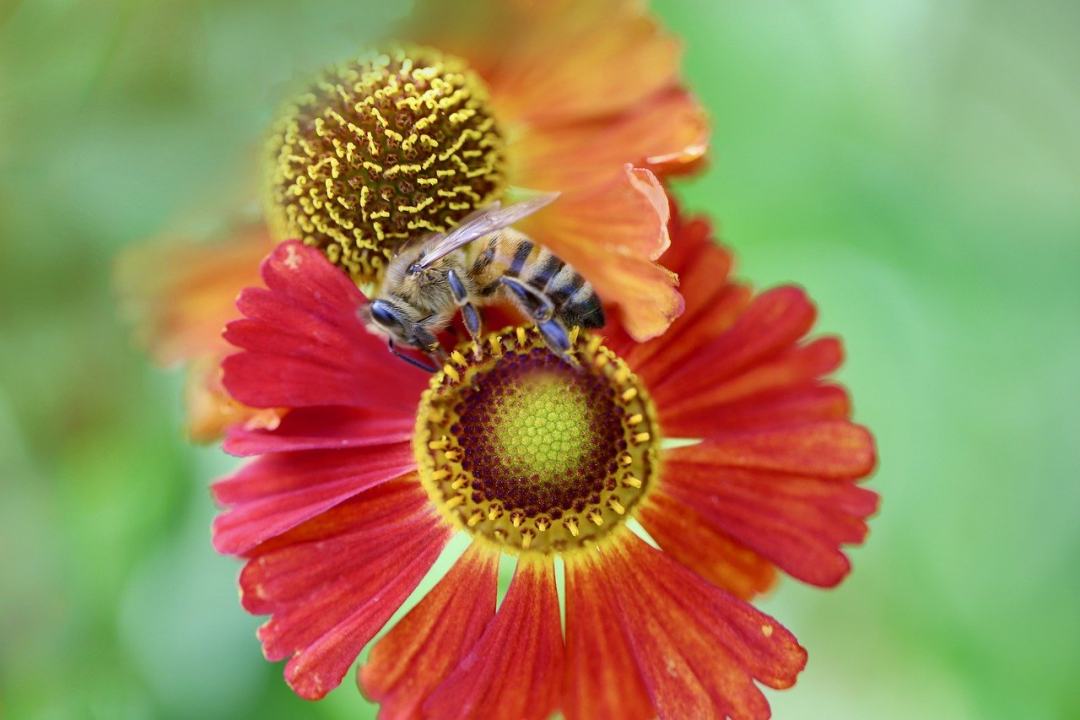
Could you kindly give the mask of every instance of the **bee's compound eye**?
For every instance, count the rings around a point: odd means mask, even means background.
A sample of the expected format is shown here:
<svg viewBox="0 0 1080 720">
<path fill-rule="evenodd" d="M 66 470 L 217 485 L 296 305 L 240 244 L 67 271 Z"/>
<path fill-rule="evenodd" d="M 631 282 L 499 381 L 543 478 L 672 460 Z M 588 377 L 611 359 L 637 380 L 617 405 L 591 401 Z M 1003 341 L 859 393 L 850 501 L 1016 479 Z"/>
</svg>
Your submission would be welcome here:
<svg viewBox="0 0 1080 720">
<path fill-rule="evenodd" d="M 417 262 L 411 264 L 407 269 L 407 274 L 411 275 L 415 275 L 420 273 L 422 269 L 421 265 Z"/>
<path fill-rule="evenodd" d="M 386 327 L 394 326 L 399 324 L 396 314 L 388 303 L 381 300 L 374 300 L 370 306 L 370 313 L 373 320 L 380 325 Z"/>
</svg>

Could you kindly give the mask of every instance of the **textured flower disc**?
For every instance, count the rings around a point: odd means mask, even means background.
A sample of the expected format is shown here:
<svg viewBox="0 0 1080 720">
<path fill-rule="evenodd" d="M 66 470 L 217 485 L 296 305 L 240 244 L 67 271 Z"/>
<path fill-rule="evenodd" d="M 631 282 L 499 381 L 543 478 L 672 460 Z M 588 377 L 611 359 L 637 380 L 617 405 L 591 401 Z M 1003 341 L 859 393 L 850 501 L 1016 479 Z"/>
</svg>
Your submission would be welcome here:
<svg viewBox="0 0 1080 720">
<path fill-rule="evenodd" d="M 286 108 L 270 143 L 271 164 L 267 200 L 270 223 L 277 239 L 297 238 L 324 251 L 330 261 L 347 269 L 358 282 L 377 281 L 386 262 L 403 242 L 428 232 L 446 231 L 471 212 L 497 197 L 504 188 L 504 141 L 490 109 L 483 82 L 460 60 L 427 48 L 395 47 L 328 70 L 306 92 Z"/>
<path fill-rule="evenodd" d="M 535 329 L 513 328 L 490 335 L 475 348 L 467 343 L 452 353 L 450 361 L 434 377 L 420 404 L 414 447 L 423 484 L 436 506 L 455 524 L 509 552 L 560 553 L 597 542 L 621 524 L 653 483 L 658 470 L 659 435 L 653 407 L 641 384 L 620 358 L 603 346 L 599 337 L 575 333 L 571 365 L 551 352 Z"/>
</svg>

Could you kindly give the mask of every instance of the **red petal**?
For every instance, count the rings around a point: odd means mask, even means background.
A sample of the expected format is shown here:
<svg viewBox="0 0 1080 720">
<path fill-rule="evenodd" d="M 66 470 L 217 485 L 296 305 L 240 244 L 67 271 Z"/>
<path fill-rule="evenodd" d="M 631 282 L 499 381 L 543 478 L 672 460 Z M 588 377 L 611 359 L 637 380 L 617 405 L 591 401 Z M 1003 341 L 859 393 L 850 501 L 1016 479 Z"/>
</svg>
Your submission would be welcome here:
<svg viewBox="0 0 1080 720">
<path fill-rule="evenodd" d="M 388 415 L 376 409 L 364 409 L 343 407 L 296 408 L 284 417 L 275 430 L 238 426 L 231 428 L 223 444 L 225 450 L 233 455 L 247 456 L 289 451 L 320 449 L 340 449 L 376 445 L 387 445 L 408 441 L 412 435 L 415 423 L 411 416 Z"/>
<path fill-rule="evenodd" d="M 722 404 L 708 404 L 696 402 L 689 406 L 664 407 L 661 412 L 661 423 L 666 433 L 673 437 L 718 436 L 724 433 L 764 429 L 823 421 L 846 419 L 850 413 L 850 402 L 844 389 L 835 385 L 814 385 L 797 386 L 776 391 L 757 394 L 738 401 Z M 699 398 L 708 392 L 693 397 Z"/>
<path fill-rule="evenodd" d="M 791 634 L 775 620 L 728 593 L 713 586 L 628 532 L 620 543 L 606 551 L 589 579 L 605 586 L 618 605 L 611 610 L 616 613 L 659 718 L 769 718 L 769 705 L 753 680 L 774 688 L 790 687 L 805 664 L 807 654 Z"/>
<path fill-rule="evenodd" d="M 732 541 L 775 564 L 796 578 L 815 585 L 832 586 L 842 581 L 851 567 L 840 545 L 862 543 L 867 531 L 865 519 L 877 509 L 877 494 L 848 482 L 758 470 L 739 470 L 670 459 L 680 451 L 672 451 L 665 462 L 662 485 L 650 500 L 651 509 L 645 513 L 655 524 L 658 517 L 666 526 L 664 547 L 681 545 L 684 549 L 674 551 L 682 557 L 690 557 L 686 564 L 696 568 L 709 565 L 708 546 L 703 544 L 695 551 L 683 525 L 700 522 L 691 534 L 701 535 L 713 532 L 724 541 Z"/>
<path fill-rule="evenodd" d="M 262 273 L 268 289 L 253 288 L 243 291 L 237 305 L 246 318 L 229 324 L 224 338 L 244 351 L 224 360 L 224 385 L 237 400 L 253 407 L 304 407 L 324 405 L 348 405 L 379 408 L 390 413 L 412 414 L 427 379 L 425 374 L 390 357 L 382 340 L 367 332 L 357 314 L 365 299 L 352 282 L 317 251 L 294 241 L 283 243 L 263 262 Z"/>
<path fill-rule="evenodd" d="M 613 609 L 618 606 L 606 583 L 596 581 L 592 555 L 566 555 L 566 664 L 564 678 L 563 712 L 568 720 L 591 720 L 595 718 L 618 718 L 622 720 L 647 720 L 655 715 L 646 689 L 641 679 L 629 644 L 623 634 Z"/>
<path fill-rule="evenodd" d="M 495 720 L 545 720 L 557 709 L 562 673 L 563 647 L 558 600 L 552 563 L 549 559 L 533 560 L 521 558 L 508 592 L 496 616 L 473 647 L 424 705 L 425 717 L 442 718 L 480 718 Z"/>
<path fill-rule="evenodd" d="M 776 572 L 773 564 L 708 524 L 696 510 L 675 501 L 661 491 L 651 494 L 648 502 L 639 510 L 638 518 L 653 539 L 674 559 L 693 570 L 710 582 L 744 599 L 748 599 L 769 589 L 776 580 Z"/>
<path fill-rule="evenodd" d="M 189 437 L 195 442 L 205 443 L 219 440 L 229 427 L 233 427 L 251 430 L 276 428 L 285 410 L 270 408 L 256 409 L 242 405 L 231 397 L 221 383 L 223 348 L 217 354 L 210 354 L 194 359 L 189 366 L 185 388 L 185 399 Z"/>
<path fill-rule="evenodd" d="M 450 529 L 432 513 L 425 494 L 414 479 L 386 484 L 331 510 L 271 542 L 257 548 L 241 574 L 242 602 L 250 612 L 273 615 L 258 633 L 268 660 L 291 658 L 285 668 L 285 679 L 297 694 L 308 699 L 318 699 L 338 685 L 357 655 L 404 601 L 434 563 L 450 535 Z"/>
<path fill-rule="evenodd" d="M 675 367 L 652 387 L 655 400 L 662 405 L 670 398 L 676 399 L 712 387 L 720 381 L 767 359 L 772 355 L 792 345 L 812 328 L 816 311 L 803 290 L 793 287 L 780 287 L 762 293 L 741 313 L 734 325 L 713 340 L 697 347 L 690 359 Z"/>
<path fill-rule="evenodd" d="M 837 338 L 826 337 L 792 347 L 776 355 L 771 359 L 748 368 L 736 376 L 717 381 L 713 386 L 699 389 L 692 393 L 682 392 L 675 386 L 669 386 L 661 392 L 663 412 L 672 419 L 691 412 L 706 412 L 726 404 L 761 396 L 777 391 L 805 386 L 826 375 L 839 367 L 843 359 L 842 346 Z M 711 425 L 703 424 L 697 436 L 709 435 Z"/>
<path fill-rule="evenodd" d="M 709 222 L 700 218 L 687 220 L 679 215 L 677 206 L 672 202 L 672 217 L 669 224 L 672 246 L 663 257 L 663 265 L 679 276 L 679 288 L 685 300 L 685 311 L 658 341 L 630 345 L 619 353 L 650 382 L 663 376 L 692 356 L 699 346 L 713 339 L 729 328 L 749 303 L 751 294 L 749 288 L 727 282 L 733 261 L 730 253 L 713 242 Z"/>
<path fill-rule="evenodd" d="M 658 341 L 630 344 L 616 321 L 606 331 L 611 346 L 624 357 L 646 383 L 661 413 L 664 430 L 668 436 L 705 437 L 731 430 L 803 421 L 845 418 L 850 409 L 841 388 L 822 389 L 820 379 L 840 365 L 842 354 L 839 342 L 833 337 L 797 345 L 812 326 L 816 313 L 806 294 L 797 287 L 781 287 L 753 297 L 749 288 L 729 281 L 731 254 L 713 244 L 708 222 L 680 217 L 676 206 L 670 225 L 672 245 L 664 260 L 680 277 L 680 288 L 686 299 L 686 311 Z"/>
<path fill-rule="evenodd" d="M 381 704 L 380 717 L 401 718 L 418 717 L 421 704 L 457 664 L 464 653 L 480 636 L 495 613 L 497 582 L 498 554 L 487 551 L 474 543 L 436 587 L 383 638 L 372 649 L 368 663 L 358 673 L 358 682 L 364 695 Z"/>
<path fill-rule="evenodd" d="M 757 469 L 844 480 L 857 479 L 869 474 L 875 463 L 875 451 L 872 437 L 867 429 L 845 421 L 827 421 L 773 429 L 719 435 L 693 446 L 679 448 L 668 453 L 666 462 L 682 462 Z"/>
<path fill-rule="evenodd" d="M 314 451 L 266 455 L 248 464 L 235 474 L 216 483 L 213 488 L 215 499 L 231 508 L 216 518 L 214 524 L 214 544 L 219 553 L 244 554 L 255 546 L 316 516 L 367 489 L 401 476 L 415 468 L 415 459 L 409 442 L 395 444 L 335 451 Z"/>
</svg>

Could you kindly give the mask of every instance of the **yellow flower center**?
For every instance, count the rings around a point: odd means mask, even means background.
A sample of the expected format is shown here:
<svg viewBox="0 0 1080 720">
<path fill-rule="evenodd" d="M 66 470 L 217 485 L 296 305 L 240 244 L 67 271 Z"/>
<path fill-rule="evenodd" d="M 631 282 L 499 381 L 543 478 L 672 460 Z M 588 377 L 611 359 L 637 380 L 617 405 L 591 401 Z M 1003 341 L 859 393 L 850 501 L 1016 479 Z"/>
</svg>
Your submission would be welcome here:
<svg viewBox="0 0 1080 720">
<path fill-rule="evenodd" d="M 377 281 L 386 262 L 405 241 L 427 233 L 448 230 L 475 209 L 498 197 L 504 188 L 505 143 L 493 117 L 484 85 L 462 60 L 424 47 L 396 47 L 368 54 L 352 62 L 328 70 L 286 108 L 270 143 L 271 163 L 267 209 L 271 226 L 278 239 L 297 238 L 324 251 L 330 261 L 344 268 L 359 282 Z"/>
<path fill-rule="evenodd" d="M 569 551 L 599 541 L 622 523 L 653 484 L 658 470 L 659 433 L 653 406 L 641 383 L 620 358 L 601 344 L 601 337 L 575 334 L 571 354 L 573 366 L 551 352 L 535 329 L 512 328 L 488 335 L 477 347 L 464 343 L 432 380 L 420 403 L 413 445 L 422 482 L 435 505 L 456 525 L 508 552 L 548 553 Z"/>
</svg>

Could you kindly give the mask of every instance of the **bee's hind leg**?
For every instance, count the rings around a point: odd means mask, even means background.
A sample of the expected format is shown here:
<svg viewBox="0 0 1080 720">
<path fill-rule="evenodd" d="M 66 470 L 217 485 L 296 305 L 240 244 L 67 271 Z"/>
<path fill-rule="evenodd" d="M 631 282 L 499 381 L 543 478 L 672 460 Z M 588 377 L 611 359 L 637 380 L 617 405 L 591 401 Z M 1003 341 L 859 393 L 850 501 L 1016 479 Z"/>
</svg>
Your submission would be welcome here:
<svg viewBox="0 0 1080 720">
<path fill-rule="evenodd" d="M 555 308 L 553 301 L 545 294 L 514 278 L 508 276 L 504 276 L 499 279 L 500 283 L 510 290 L 516 299 L 524 305 L 532 319 L 538 324 L 550 322 L 554 316 Z"/>
<path fill-rule="evenodd" d="M 549 348 L 557 354 L 569 360 L 568 352 L 571 345 L 570 337 L 566 329 L 561 322 L 555 319 L 537 323 L 539 330 Z"/>
<path fill-rule="evenodd" d="M 555 307 L 553 301 L 545 294 L 512 277 L 504 276 L 499 280 L 526 308 L 549 348 L 564 359 L 574 365 L 574 359 L 568 354 L 572 343 L 568 332 L 563 323 L 555 317 Z"/>
</svg>

